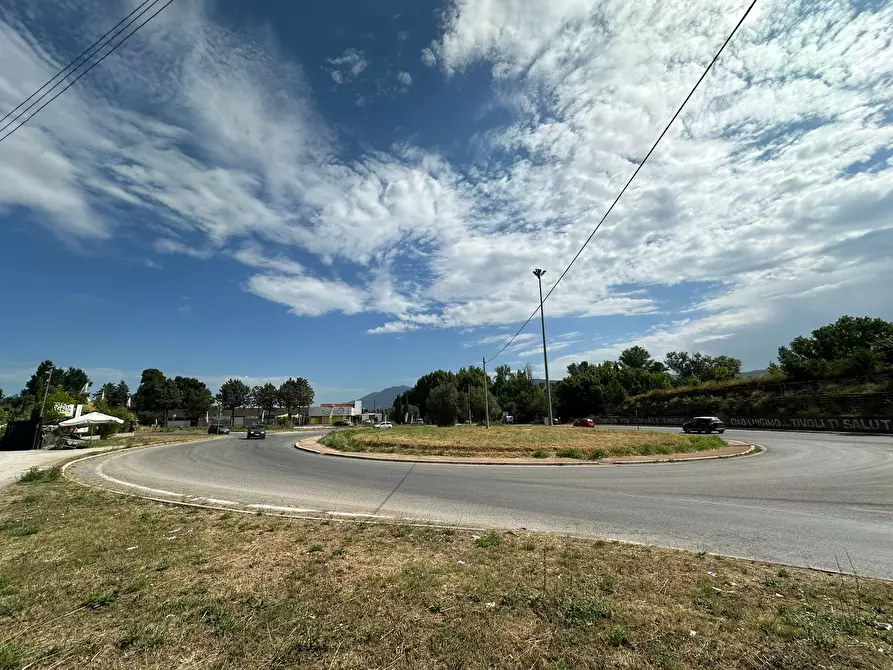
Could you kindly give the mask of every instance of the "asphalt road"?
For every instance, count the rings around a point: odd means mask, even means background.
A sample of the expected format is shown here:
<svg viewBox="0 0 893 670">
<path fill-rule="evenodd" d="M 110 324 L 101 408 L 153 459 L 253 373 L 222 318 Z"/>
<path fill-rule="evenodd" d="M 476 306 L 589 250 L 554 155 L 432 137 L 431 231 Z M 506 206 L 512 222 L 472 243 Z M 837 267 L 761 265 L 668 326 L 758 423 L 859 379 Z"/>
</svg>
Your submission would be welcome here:
<svg viewBox="0 0 893 670">
<path fill-rule="evenodd" d="M 297 435 L 270 435 L 264 442 L 233 436 L 215 441 L 120 452 L 78 463 L 70 471 L 75 477 L 124 491 L 159 497 L 196 496 L 217 504 L 228 501 L 257 506 L 422 519 L 465 526 L 531 529 L 618 539 L 829 569 L 850 569 L 848 553 L 858 573 L 893 579 L 893 437 L 727 430 L 726 437 L 765 445 L 766 453 L 741 458 L 680 463 L 615 466 L 487 466 L 387 463 L 310 454 L 292 448 Z"/>
</svg>

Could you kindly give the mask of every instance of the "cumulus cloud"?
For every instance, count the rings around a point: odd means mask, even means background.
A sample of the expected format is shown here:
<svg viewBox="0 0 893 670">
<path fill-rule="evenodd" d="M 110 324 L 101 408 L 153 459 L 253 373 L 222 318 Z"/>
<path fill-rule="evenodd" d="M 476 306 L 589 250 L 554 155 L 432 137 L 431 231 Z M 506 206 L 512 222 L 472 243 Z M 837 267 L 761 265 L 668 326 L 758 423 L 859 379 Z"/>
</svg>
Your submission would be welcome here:
<svg viewBox="0 0 893 670">
<path fill-rule="evenodd" d="M 412 83 L 412 77 L 408 72 L 402 71 L 397 74 L 397 79 L 400 84 L 405 87 L 409 87 Z"/>
<path fill-rule="evenodd" d="M 336 67 L 330 70 L 331 75 L 336 84 L 341 84 L 350 81 L 358 76 L 366 69 L 368 62 L 365 58 L 362 50 L 350 49 L 346 49 L 341 56 L 333 58 L 328 58 L 326 62 Z"/>
<path fill-rule="evenodd" d="M 384 318 L 371 332 L 394 333 L 433 328 L 494 326 L 526 320 L 538 300 L 531 269 L 545 267 L 544 290 L 552 286 L 737 19 L 742 7 L 730 1 L 689 3 L 671 12 L 657 1 L 626 5 L 586 0 L 453 0 L 446 5 L 439 37 L 421 53 L 423 62 L 455 80 L 476 66 L 489 73 L 496 103 L 505 113 L 497 124 L 475 129 L 461 158 L 409 142 L 348 153 L 320 112 L 304 71 L 270 40 L 224 30 L 197 5 L 174 5 L 102 65 L 104 76 L 84 79 L 1 147 L 0 206 L 25 208 L 62 236 L 111 240 L 124 226 L 144 226 L 156 251 L 206 258 L 226 254 L 246 266 L 246 289 L 300 314 L 379 312 Z M 893 168 L 891 164 L 893 83 L 876 63 L 893 61 L 888 33 L 893 7 L 766 1 L 754 13 L 593 242 L 546 304 L 549 318 L 657 314 L 665 309 L 659 291 L 689 282 L 712 287 L 710 295 L 690 300 L 686 321 L 590 347 L 571 342 L 562 348 L 568 357 L 610 355 L 637 338 L 657 352 L 704 343 L 759 351 L 846 311 L 892 316 L 893 300 L 882 281 L 893 249 Z M 0 108 L 9 109 L 59 67 L 64 49 L 44 38 L 40 5 L 32 11 L 9 9 L 0 22 Z M 335 81 L 347 82 L 368 68 L 363 52 L 349 49 L 326 63 Z M 316 274 L 285 251 L 292 248 L 328 271 Z M 76 30 L 79 16 L 62 6 L 63 18 Z M 469 105 L 469 129 L 474 125 L 481 105 Z"/>
</svg>

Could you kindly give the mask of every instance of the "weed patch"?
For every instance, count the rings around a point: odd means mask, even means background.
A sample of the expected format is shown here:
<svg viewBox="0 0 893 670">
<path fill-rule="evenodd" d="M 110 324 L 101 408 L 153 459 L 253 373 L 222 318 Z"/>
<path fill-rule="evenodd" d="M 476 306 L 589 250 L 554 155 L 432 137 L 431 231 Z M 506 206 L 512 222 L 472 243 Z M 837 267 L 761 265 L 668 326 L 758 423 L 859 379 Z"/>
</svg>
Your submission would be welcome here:
<svg viewBox="0 0 893 670">
<path fill-rule="evenodd" d="M 558 450 L 556 455 L 560 458 L 568 458 L 582 460 L 586 458 L 586 456 L 583 451 L 577 448 L 563 448 Z"/>
<path fill-rule="evenodd" d="M 475 546 L 479 548 L 495 547 L 499 545 L 501 541 L 499 534 L 492 532 L 483 537 L 479 537 L 474 540 Z"/>
<path fill-rule="evenodd" d="M 26 471 L 19 479 L 20 483 L 30 484 L 41 483 L 50 483 L 59 481 L 62 476 L 61 466 L 56 466 L 48 468 L 39 468 L 35 466 Z"/>
</svg>

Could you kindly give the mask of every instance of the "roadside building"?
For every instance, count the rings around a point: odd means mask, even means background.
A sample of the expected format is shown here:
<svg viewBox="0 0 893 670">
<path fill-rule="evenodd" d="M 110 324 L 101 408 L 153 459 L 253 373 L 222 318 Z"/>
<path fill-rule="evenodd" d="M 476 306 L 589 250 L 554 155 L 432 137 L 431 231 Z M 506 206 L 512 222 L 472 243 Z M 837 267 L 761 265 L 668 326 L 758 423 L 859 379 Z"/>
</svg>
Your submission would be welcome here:
<svg viewBox="0 0 893 670">
<path fill-rule="evenodd" d="M 308 415 L 310 425 L 331 425 L 338 421 L 348 421 L 352 423 L 360 423 L 363 419 L 362 402 L 358 400 L 357 401 L 346 403 L 326 403 L 313 407 L 309 408 Z"/>
<path fill-rule="evenodd" d="M 208 412 L 199 416 L 191 415 L 182 409 L 169 410 L 167 417 L 169 427 L 202 427 L 212 424 L 218 424 L 234 427 L 246 426 L 257 423 L 275 424 L 279 418 L 287 419 L 287 411 L 283 408 L 275 408 L 270 412 L 254 407 L 246 407 L 238 408 L 234 411 L 227 409 L 219 409 L 215 406 Z M 298 426 L 307 424 L 308 408 L 302 407 L 295 410 L 292 414 L 292 424 Z"/>
</svg>

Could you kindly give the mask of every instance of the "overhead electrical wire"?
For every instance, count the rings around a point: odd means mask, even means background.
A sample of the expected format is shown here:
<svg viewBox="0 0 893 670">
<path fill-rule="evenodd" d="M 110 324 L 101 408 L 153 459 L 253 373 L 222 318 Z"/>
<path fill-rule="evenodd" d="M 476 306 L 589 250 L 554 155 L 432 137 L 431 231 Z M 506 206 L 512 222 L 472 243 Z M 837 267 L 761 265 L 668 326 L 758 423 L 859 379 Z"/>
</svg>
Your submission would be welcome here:
<svg viewBox="0 0 893 670">
<path fill-rule="evenodd" d="M 756 4 L 757 0 L 752 1 L 683 101 L 658 137 L 590 234 L 573 258 L 546 294 L 542 302 L 545 303 L 594 237 L 602 225 L 659 144 L 707 75 Z M 539 304 L 521 327 L 488 362 L 499 356 L 519 335 L 540 309 Z"/>
<path fill-rule="evenodd" d="M 104 42 L 108 36 L 129 19 L 143 7 L 151 1 L 153 5 L 160 0 L 145 0 L 140 4 L 134 10 L 115 25 L 63 68 L 55 75 L 1 118 L 0 123 L 2 123 L 52 83 L 63 74 L 67 77 L 71 73 L 65 74 L 69 70 L 77 63 L 83 59 L 92 57 L 100 44 Z M 46 94 L 45 92 L 38 100 L 42 99 Z"/>
<path fill-rule="evenodd" d="M 91 64 L 60 90 L 24 118 L 21 118 L 38 103 L 84 65 L 94 56 L 111 43 L 161 0 L 145 0 L 140 5 L 43 85 L 1 119 L 0 123 L 6 121 L 12 114 L 16 115 L 0 129 L 0 142 L 8 138 L 37 114 L 72 86 L 82 77 L 103 61 L 139 30 L 175 1 L 169 0 L 116 43 L 103 55 Z M 63 77 L 36 99 L 32 99 L 52 82 L 61 76 Z M 24 110 L 18 111 L 30 100 L 32 101 Z M 79 60 L 81 62 L 71 69 Z"/>
</svg>

